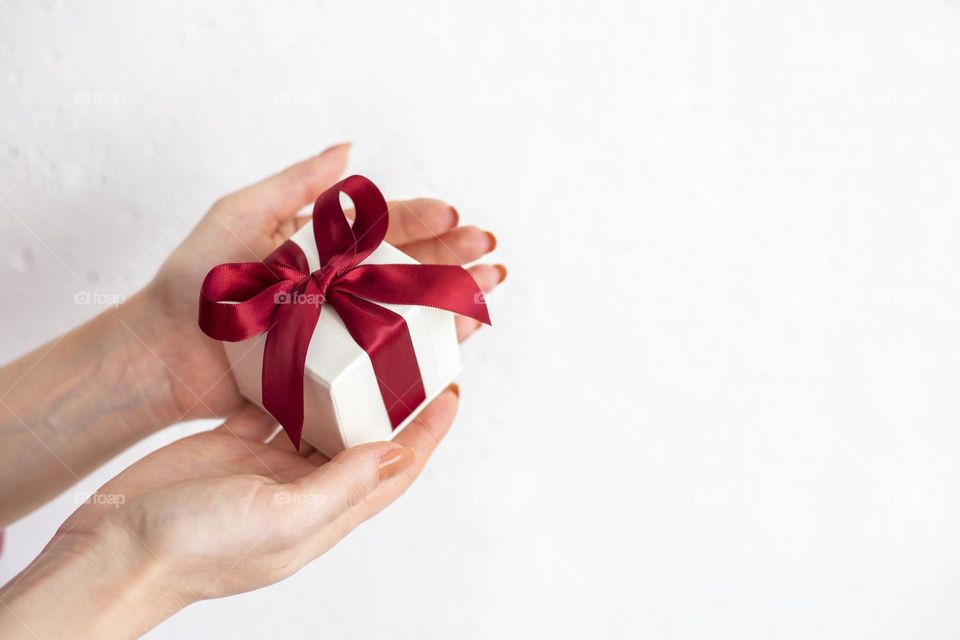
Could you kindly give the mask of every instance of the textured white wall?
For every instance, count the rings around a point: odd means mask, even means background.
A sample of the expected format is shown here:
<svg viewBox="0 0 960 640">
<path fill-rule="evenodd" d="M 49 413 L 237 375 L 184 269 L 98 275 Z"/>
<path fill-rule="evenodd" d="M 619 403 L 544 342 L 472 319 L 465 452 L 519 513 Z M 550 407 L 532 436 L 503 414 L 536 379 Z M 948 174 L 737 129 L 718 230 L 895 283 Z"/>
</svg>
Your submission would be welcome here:
<svg viewBox="0 0 960 640">
<path fill-rule="evenodd" d="M 98 312 L 72 300 L 76 290 L 129 293 L 138 288 L 217 196 L 344 138 L 356 141 L 353 169 L 371 175 L 391 197 L 435 194 L 455 202 L 466 220 L 496 230 L 511 276 L 494 309 L 496 326 L 465 347 L 464 403 L 456 428 L 419 484 L 396 505 L 291 580 L 253 594 L 195 605 L 156 629 L 150 637 L 455 638 L 525 637 L 946 638 L 960 634 L 960 285 L 960 34 L 958 2 L 913 0 L 595 2 L 233 3 L 73 3 L 0 0 L 0 283 L 0 357 L 10 359 Z M 0 576 L 5 581 L 29 561 L 73 506 L 73 491 L 9 529 Z M 157 434 L 83 482 L 89 490 L 148 450 L 210 424 L 188 424 Z"/>
</svg>

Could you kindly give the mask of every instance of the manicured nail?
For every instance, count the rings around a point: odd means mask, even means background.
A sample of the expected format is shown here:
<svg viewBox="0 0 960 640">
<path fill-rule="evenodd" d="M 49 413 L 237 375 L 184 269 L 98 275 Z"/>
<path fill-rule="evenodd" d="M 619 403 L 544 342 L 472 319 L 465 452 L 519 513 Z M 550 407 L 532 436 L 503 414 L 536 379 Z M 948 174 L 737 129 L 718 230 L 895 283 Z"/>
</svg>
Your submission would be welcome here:
<svg viewBox="0 0 960 640">
<path fill-rule="evenodd" d="M 453 222 L 452 226 L 454 227 L 458 226 L 460 219 L 459 212 L 454 206 L 450 206 L 450 211 L 453 216 Z"/>
<path fill-rule="evenodd" d="M 497 239 L 495 235 L 489 231 L 484 232 L 490 242 L 490 247 L 488 251 L 492 251 L 496 248 L 497 244 Z"/>
<path fill-rule="evenodd" d="M 392 478 L 401 473 L 412 465 L 416 458 L 416 453 L 411 447 L 399 447 L 390 450 L 380 458 L 379 467 L 379 478 L 381 482 Z"/>
<path fill-rule="evenodd" d="M 499 273 L 499 278 L 498 282 L 502 282 L 506 279 L 507 275 L 507 270 L 505 266 L 501 264 L 495 264 L 494 267 Z"/>
<path fill-rule="evenodd" d="M 352 146 L 352 142 L 342 142 L 337 144 L 336 144 L 329 147 L 322 152 L 321 151 L 321 155 L 334 152 L 342 149 L 347 152 Z"/>
<path fill-rule="evenodd" d="M 453 392 L 459 399 L 460 396 L 460 388 L 458 384 L 456 383 L 452 383 L 448 386 L 448 390 Z"/>
</svg>

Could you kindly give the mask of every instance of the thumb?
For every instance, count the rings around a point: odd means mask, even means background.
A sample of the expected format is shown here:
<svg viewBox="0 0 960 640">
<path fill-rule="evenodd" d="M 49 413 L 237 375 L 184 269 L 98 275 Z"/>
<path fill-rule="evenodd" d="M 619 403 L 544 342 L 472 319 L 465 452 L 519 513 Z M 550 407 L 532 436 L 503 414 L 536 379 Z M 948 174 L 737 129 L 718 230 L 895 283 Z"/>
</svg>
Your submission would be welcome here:
<svg viewBox="0 0 960 640">
<path fill-rule="evenodd" d="M 345 450 L 316 470 L 288 485 L 287 488 L 313 504 L 321 505 L 317 515 L 322 526 L 331 522 L 361 503 L 382 484 L 397 476 L 413 466 L 416 460 L 416 450 L 393 442 L 376 442 L 356 446 Z"/>
<path fill-rule="evenodd" d="M 330 147 L 317 155 L 293 165 L 274 175 L 222 198 L 214 207 L 221 215 L 239 215 L 248 216 L 252 214 L 267 216 L 269 221 L 279 224 L 292 217 L 303 207 L 313 202 L 320 194 L 339 180 L 346 169 L 351 143 L 343 143 Z"/>
</svg>

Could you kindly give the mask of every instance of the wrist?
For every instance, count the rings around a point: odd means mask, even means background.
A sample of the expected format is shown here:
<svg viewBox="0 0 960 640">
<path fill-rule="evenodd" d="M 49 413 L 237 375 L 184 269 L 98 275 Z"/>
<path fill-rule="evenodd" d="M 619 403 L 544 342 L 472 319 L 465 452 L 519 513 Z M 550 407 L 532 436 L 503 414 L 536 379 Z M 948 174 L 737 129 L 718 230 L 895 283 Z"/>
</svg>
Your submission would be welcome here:
<svg viewBox="0 0 960 640">
<path fill-rule="evenodd" d="M 176 416 L 170 404 L 170 382 L 163 363 L 156 354 L 155 331 L 148 312 L 149 300 L 145 292 L 139 292 L 118 306 L 106 310 L 92 320 L 72 331 L 67 337 L 71 345 L 75 345 L 73 358 L 77 363 L 77 371 L 82 373 L 85 382 L 70 391 L 69 411 L 49 416 L 53 422 L 74 425 L 82 422 L 101 425 L 126 444 L 134 442 L 173 422 Z"/>
<path fill-rule="evenodd" d="M 155 332 L 147 307 L 148 295 L 140 293 L 118 307 L 111 308 L 56 340 L 0 368 L 0 388 L 3 398 L 0 414 L 0 527 L 14 521 L 59 493 L 111 457 L 151 433 L 177 420 L 178 415 L 171 403 L 170 379 L 164 365 L 151 351 Z"/>
<path fill-rule="evenodd" d="M 53 637 L 102 638 L 139 636 L 189 603 L 182 589 L 177 588 L 177 578 L 163 566 L 127 528 L 108 517 L 103 519 L 93 532 L 59 534 L 36 559 L 0 593 L 6 607 L 0 610 L 0 637 Z"/>
<path fill-rule="evenodd" d="M 141 414 L 133 427 L 141 430 L 141 437 L 178 421 L 181 416 L 175 388 L 176 382 L 165 354 L 165 348 L 169 340 L 164 329 L 164 315 L 163 308 L 151 284 L 147 286 L 116 308 L 104 314 L 97 320 L 112 324 L 105 333 L 116 337 L 118 358 L 129 375 L 123 377 L 131 387 L 128 391 L 128 396 L 137 398 L 137 403 L 141 408 Z"/>
</svg>

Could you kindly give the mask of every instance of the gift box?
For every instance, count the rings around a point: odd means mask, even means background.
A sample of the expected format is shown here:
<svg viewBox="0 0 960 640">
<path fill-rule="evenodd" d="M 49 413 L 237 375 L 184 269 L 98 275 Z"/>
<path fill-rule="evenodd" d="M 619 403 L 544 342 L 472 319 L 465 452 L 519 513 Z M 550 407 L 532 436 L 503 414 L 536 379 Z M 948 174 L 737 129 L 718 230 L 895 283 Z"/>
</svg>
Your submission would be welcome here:
<svg viewBox="0 0 960 640">
<path fill-rule="evenodd" d="M 370 359 L 365 351 L 354 341 L 336 310 L 331 308 L 322 310 L 306 355 L 304 393 L 304 420 L 302 439 L 329 456 L 347 447 L 366 442 L 390 439 L 411 421 L 424 403 L 419 404 L 395 429 L 391 424 Z M 427 307 L 383 304 L 383 306 L 402 316 L 409 330 L 428 401 L 443 391 L 460 371 L 460 358 L 453 313 Z M 262 407 L 261 378 L 266 333 L 246 341 L 224 343 L 235 379 L 242 394 Z M 417 264 L 414 259 L 383 242 L 363 264 Z M 320 266 L 311 226 L 305 226 L 290 238 L 304 251 L 313 272 Z M 297 304 L 291 295 L 284 304 Z"/>
<path fill-rule="evenodd" d="M 351 176 L 321 195 L 315 204 L 313 223 L 303 227 L 262 263 L 221 264 L 210 271 L 201 288 L 200 327 L 210 336 L 223 341 L 234 378 L 243 395 L 275 416 L 299 450 L 304 441 L 331 457 L 351 445 L 394 438 L 426 404 L 442 392 L 461 370 L 454 316 L 457 312 L 490 324 L 483 297 L 470 275 L 459 266 L 423 265 L 383 241 L 388 223 L 387 204 L 373 183 L 360 176 Z M 351 226 L 340 207 L 341 191 L 352 198 L 357 216 Z"/>
</svg>

